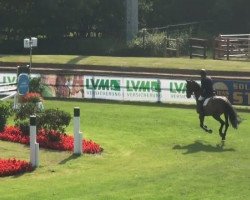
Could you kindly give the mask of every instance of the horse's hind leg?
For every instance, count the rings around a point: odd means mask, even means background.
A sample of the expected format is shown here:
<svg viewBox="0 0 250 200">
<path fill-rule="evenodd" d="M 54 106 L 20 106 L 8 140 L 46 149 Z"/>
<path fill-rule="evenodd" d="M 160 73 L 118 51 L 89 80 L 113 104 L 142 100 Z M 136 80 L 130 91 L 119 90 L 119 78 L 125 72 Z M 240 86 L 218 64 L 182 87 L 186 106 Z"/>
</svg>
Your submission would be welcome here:
<svg viewBox="0 0 250 200">
<path fill-rule="evenodd" d="M 224 139 L 225 141 L 227 131 L 229 126 L 228 117 L 229 117 L 227 113 L 224 113 L 225 119 L 225 129 L 223 135 L 224 135 Z"/>
<path fill-rule="evenodd" d="M 225 122 L 221 119 L 219 115 L 213 115 L 213 118 L 220 122 L 221 125 L 219 129 L 219 133 L 223 141 L 224 139 L 225 141 L 225 134 L 222 132 L 223 128 L 224 124 L 225 126 Z"/>
</svg>

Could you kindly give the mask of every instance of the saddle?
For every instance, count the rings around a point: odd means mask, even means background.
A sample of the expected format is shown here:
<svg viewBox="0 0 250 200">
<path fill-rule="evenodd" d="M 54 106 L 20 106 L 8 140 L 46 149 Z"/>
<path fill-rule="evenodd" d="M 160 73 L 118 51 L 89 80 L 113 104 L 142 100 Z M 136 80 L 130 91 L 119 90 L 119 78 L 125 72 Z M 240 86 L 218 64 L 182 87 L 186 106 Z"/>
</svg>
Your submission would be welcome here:
<svg viewBox="0 0 250 200">
<path fill-rule="evenodd" d="M 206 98 L 203 102 L 203 107 L 207 106 L 207 104 L 208 104 L 210 100 L 219 99 L 220 99 L 224 101 L 228 101 L 228 99 L 224 96 L 214 96 Z"/>
<path fill-rule="evenodd" d="M 203 107 L 205 107 L 208 103 L 210 100 L 211 99 L 215 97 L 208 97 L 210 98 L 206 98 L 203 103 Z"/>
</svg>

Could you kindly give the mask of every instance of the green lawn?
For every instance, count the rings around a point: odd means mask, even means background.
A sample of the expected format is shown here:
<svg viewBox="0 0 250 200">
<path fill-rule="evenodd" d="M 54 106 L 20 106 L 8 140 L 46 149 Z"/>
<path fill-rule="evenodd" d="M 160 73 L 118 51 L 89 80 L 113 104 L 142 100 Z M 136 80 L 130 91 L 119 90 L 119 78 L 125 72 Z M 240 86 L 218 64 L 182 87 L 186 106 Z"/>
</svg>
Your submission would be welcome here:
<svg viewBox="0 0 250 200">
<path fill-rule="evenodd" d="M 136 67 L 159 68 L 169 68 L 192 69 L 198 69 L 205 68 L 209 70 L 230 71 L 249 71 L 249 62 L 243 61 L 231 61 L 219 60 L 205 59 L 207 60 L 197 58 L 195 59 L 189 59 L 188 57 L 176 58 L 160 58 L 152 57 L 154 58 L 136 57 L 125 57 L 91 56 L 65 55 L 33 55 L 32 58 L 33 63 L 48 63 L 71 64 L 77 64 L 95 66 L 106 66 L 129 67 Z M 0 55 L 0 62 L 29 63 L 29 55 Z"/>
<path fill-rule="evenodd" d="M 86 155 L 76 158 L 68 152 L 51 151 L 42 149 L 40 153 L 40 167 L 33 172 L 19 176 L 0 178 L 0 200 L 23 199 L 27 200 L 32 199 L 64 199 L 109 200 L 138 199 L 142 200 L 149 199 L 172 199 L 176 200 L 205 199 L 227 200 L 248 199 L 250 195 L 249 185 L 250 179 L 250 144 L 249 123 L 250 117 L 249 113 L 239 113 L 242 118 L 246 119 L 240 126 L 238 130 L 229 129 L 226 144 L 224 148 L 219 147 L 220 139 L 217 130 L 219 126 L 217 122 L 211 118 L 206 119 L 207 124 L 214 130 L 214 134 L 205 134 L 199 127 L 198 118 L 194 109 L 171 108 L 166 105 L 157 106 L 153 104 L 133 105 L 105 103 L 45 101 L 46 108 L 59 107 L 73 114 L 73 107 L 77 106 L 81 107 L 81 128 L 86 138 L 91 139 L 98 143 L 105 149 L 101 155 Z M 19 159 L 29 160 L 29 148 L 23 145 L 0 141 L 0 158 L 6 158 L 15 157 Z M 73 129 L 72 125 L 67 130 L 70 134 Z"/>
</svg>

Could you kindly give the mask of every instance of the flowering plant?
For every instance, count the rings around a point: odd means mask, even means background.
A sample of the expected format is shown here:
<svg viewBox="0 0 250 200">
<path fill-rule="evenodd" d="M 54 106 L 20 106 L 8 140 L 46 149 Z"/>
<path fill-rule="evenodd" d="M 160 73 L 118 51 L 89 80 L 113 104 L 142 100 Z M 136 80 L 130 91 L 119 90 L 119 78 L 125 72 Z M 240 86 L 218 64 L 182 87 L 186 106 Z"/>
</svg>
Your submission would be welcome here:
<svg viewBox="0 0 250 200">
<path fill-rule="evenodd" d="M 39 146 L 44 148 L 63 151 L 73 151 L 74 147 L 74 139 L 73 137 L 53 130 L 47 131 L 44 129 L 42 129 L 38 131 L 37 137 L 37 141 L 39 144 Z M 21 132 L 19 128 L 10 126 L 6 127 L 4 131 L 0 133 L 0 140 L 10 141 L 13 142 L 20 143 L 28 145 L 30 140 L 28 135 Z M 104 149 L 100 147 L 100 145 L 96 143 L 91 140 L 84 140 L 86 139 L 82 140 L 83 153 L 94 154 L 101 153 Z M 58 140 L 51 140 L 50 137 L 59 138 Z"/>
<path fill-rule="evenodd" d="M 7 176 L 9 176 L 32 171 L 33 169 L 30 163 L 25 161 L 20 160 L 16 160 L 15 158 L 11 159 L 0 159 L 0 177 Z"/>
<path fill-rule="evenodd" d="M 29 102 L 33 103 L 37 103 L 42 101 L 43 100 L 40 94 L 35 92 L 30 92 L 26 94 L 22 97 L 22 102 L 25 103 Z"/>
</svg>

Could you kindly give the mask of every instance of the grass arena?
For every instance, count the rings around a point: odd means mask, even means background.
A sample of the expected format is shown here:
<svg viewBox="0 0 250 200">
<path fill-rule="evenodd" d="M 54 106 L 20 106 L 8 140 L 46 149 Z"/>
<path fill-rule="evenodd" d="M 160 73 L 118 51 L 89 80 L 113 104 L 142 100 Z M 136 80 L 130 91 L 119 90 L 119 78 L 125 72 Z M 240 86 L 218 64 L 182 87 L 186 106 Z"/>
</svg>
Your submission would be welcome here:
<svg viewBox="0 0 250 200">
<path fill-rule="evenodd" d="M 134 103 L 98 101 L 69 101 L 45 100 L 43 105 L 47 108 L 59 107 L 73 115 L 73 107 L 79 106 L 81 110 L 81 129 L 85 138 L 92 139 L 102 146 L 104 150 L 101 154 L 93 155 L 84 155 L 80 157 L 73 156 L 71 152 L 61 152 L 50 150 L 40 149 L 40 165 L 35 171 L 18 176 L 1 178 L 0 187 L 1 199 L 80 199 L 125 199 L 233 199 L 248 199 L 250 195 L 249 185 L 250 177 L 250 144 L 249 123 L 250 117 L 249 112 L 237 111 L 243 120 L 236 131 L 229 126 L 225 147 L 220 147 L 220 138 L 218 133 L 219 123 L 210 117 L 206 117 L 206 123 L 214 130 L 214 134 L 207 134 L 200 129 L 197 115 L 193 106 L 186 106 L 146 103 Z M 0 158 L 14 157 L 27 160 L 29 153 L 29 147 L 0 140 Z M 65 132 L 72 134 L 73 126 L 72 122 Z M 11 118 L 8 123 L 14 123 Z"/>
</svg>

